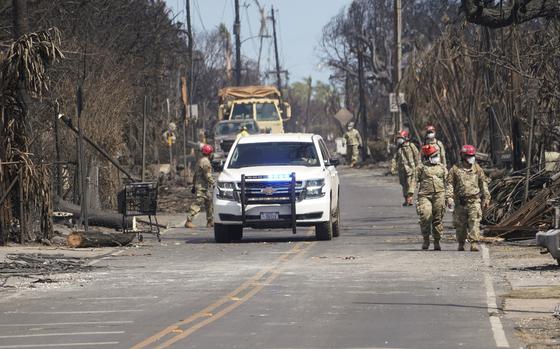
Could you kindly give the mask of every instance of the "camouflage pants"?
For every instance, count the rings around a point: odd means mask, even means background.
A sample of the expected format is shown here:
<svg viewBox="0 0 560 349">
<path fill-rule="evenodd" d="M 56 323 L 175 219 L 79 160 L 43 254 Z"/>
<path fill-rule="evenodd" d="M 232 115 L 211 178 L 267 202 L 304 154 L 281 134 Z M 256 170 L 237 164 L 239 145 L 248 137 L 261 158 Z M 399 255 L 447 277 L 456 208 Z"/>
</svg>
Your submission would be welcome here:
<svg viewBox="0 0 560 349">
<path fill-rule="evenodd" d="M 482 216 L 481 202 L 479 198 L 466 200 L 465 202 L 457 202 L 454 211 L 454 224 L 456 231 L 456 237 L 458 242 L 463 243 L 467 238 L 470 242 L 479 241 L 480 239 L 480 223 Z"/>
<path fill-rule="evenodd" d="M 399 170 L 399 181 L 402 188 L 403 193 L 403 197 L 411 196 L 415 194 L 416 188 L 416 177 L 413 175 L 408 175 L 403 171 Z"/>
<path fill-rule="evenodd" d="M 196 196 L 195 200 L 191 205 L 187 214 L 187 221 L 192 222 L 195 216 L 204 208 L 207 218 L 207 222 L 213 222 L 213 211 L 212 192 L 203 188 L 196 188 Z"/>
<path fill-rule="evenodd" d="M 360 157 L 359 154 L 359 147 L 356 143 L 356 145 L 347 145 L 347 158 L 350 164 L 352 165 L 358 162 Z"/>
<path fill-rule="evenodd" d="M 445 192 L 441 192 L 439 193 L 435 193 L 431 195 L 419 195 L 417 202 L 417 212 L 421 229 L 422 236 L 428 239 L 431 233 L 433 236 L 434 240 L 440 240 L 444 230 L 443 223 L 443 219 L 445 211 Z"/>
</svg>

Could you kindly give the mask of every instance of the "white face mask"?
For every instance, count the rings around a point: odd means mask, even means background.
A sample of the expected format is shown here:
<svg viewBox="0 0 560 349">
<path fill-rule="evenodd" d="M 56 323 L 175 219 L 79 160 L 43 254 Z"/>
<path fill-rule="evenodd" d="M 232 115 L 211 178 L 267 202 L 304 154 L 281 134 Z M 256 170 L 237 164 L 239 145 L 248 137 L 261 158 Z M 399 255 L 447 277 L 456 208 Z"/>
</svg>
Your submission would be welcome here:
<svg viewBox="0 0 560 349">
<path fill-rule="evenodd" d="M 476 160 L 477 159 L 473 156 L 468 157 L 466 159 L 467 163 L 471 164 L 471 165 L 475 164 Z"/>
<path fill-rule="evenodd" d="M 353 127 L 349 126 L 348 127 L 348 131 L 354 130 L 353 129 Z"/>
<path fill-rule="evenodd" d="M 400 145 L 401 145 L 406 141 L 402 138 L 398 138 L 397 140 L 397 144 Z"/>
<path fill-rule="evenodd" d="M 439 155 L 432 157 L 429 158 L 430 163 L 436 165 L 434 164 L 439 164 L 441 160 Z"/>
<path fill-rule="evenodd" d="M 435 137 L 435 133 L 431 132 L 429 133 L 427 133 L 426 137 L 429 139 L 434 139 Z"/>
</svg>

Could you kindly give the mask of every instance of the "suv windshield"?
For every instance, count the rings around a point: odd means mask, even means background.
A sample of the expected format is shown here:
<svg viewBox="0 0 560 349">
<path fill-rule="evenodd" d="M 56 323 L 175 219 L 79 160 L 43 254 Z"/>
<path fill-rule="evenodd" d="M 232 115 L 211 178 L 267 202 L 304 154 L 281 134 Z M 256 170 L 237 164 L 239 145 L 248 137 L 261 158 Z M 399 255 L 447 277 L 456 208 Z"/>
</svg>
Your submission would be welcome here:
<svg viewBox="0 0 560 349">
<path fill-rule="evenodd" d="M 228 168 L 237 168 L 257 166 L 319 166 L 319 159 L 314 144 L 310 142 L 273 142 L 269 143 L 258 143 L 238 144 L 233 153 L 229 163 Z"/>
<path fill-rule="evenodd" d="M 274 103 L 262 103 L 260 104 L 255 104 L 256 112 L 256 117 L 257 121 L 276 121 L 280 119 L 277 109 Z"/>
</svg>

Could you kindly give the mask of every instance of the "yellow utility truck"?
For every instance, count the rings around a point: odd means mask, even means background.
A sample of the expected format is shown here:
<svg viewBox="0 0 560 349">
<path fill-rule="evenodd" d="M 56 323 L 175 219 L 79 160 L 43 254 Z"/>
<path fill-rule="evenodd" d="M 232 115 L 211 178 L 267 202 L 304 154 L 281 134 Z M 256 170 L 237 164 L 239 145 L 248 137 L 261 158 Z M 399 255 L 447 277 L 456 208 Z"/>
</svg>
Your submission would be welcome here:
<svg viewBox="0 0 560 349">
<path fill-rule="evenodd" d="M 284 133 L 284 127 L 283 123 L 291 118 L 291 108 L 289 104 L 283 101 L 280 91 L 276 87 L 270 86 L 245 86 L 241 87 L 227 87 L 219 90 L 219 100 L 220 104 L 218 114 L 218 120 L 241 120 L 254 119 L 262 133 Z"/>
</svg>

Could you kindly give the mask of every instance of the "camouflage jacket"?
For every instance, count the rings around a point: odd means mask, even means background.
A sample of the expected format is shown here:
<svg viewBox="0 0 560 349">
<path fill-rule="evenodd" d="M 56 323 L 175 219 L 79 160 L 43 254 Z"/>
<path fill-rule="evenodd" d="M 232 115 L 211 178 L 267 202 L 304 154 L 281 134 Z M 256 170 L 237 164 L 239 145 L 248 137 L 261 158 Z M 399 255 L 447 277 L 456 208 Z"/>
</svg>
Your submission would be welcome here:
<svg viewBox="0 0 560 349">
<path fill-rule="evenodd" d="M 409 142 L 407 142 L 400 146 L 399 146 L 392 161 L 391 168 L 391 173 L 401 172 L 409 176 L 415 175 L 417 166 L 419 165 L 419 154 L 418 150 L 414 144 Z"/>
<path fill-rule="evenodd" d="M 347 131 L 344 135 L 345 140 L 346 138 L 347 145 L 352 146 L 357 145 L 361 145 L 362 143 L 362 139 L 360 134 L 359 131 L 354 128 L 353 130 Z"/>
<path fill-rule="evenodd" d="M 445 148 L 443 144 L 440 140 L 433 138 L 435 139 L 426 139 L 425 144 L 430 144 L 435 146 L 438 148 L 442 165 L 447 169 L 446 152 Z"/>
<path fill-rule="evenodd" d="M 490 194 L 488 188 L 487 178 L 482 169 L 478 164 L 474 164 L 472 168 L 468 169 L 460 165 L 454 165 L 449 172 L 447 179 L 447 199 L 452 198 L 457 202 L 463 202 L 468 199 L 481 197 L 482 202 L 488 202 L 490 199 Z"/>
<path fill-rule="evenodd" d="M 213 187 L 214 183 L 214 179 L 212 175 L 212 168 L 211 163 L 208 157 L 204 156 L 203 155 L 197 163 L 194 174 L 193 181 L 193 185 L 198 189 L 204 189 L 209 190 Z"/>
<path fill-rule="evenodd" d="M 417 195 L 431 195 L 431 194 L 444 192 L 446 189 L 446 185 L 447 169 L 441 164 L 434 165 L 428 164 L 422 164 L 417 167 L 417 177 L 419 190 Z"/>
</svg>

